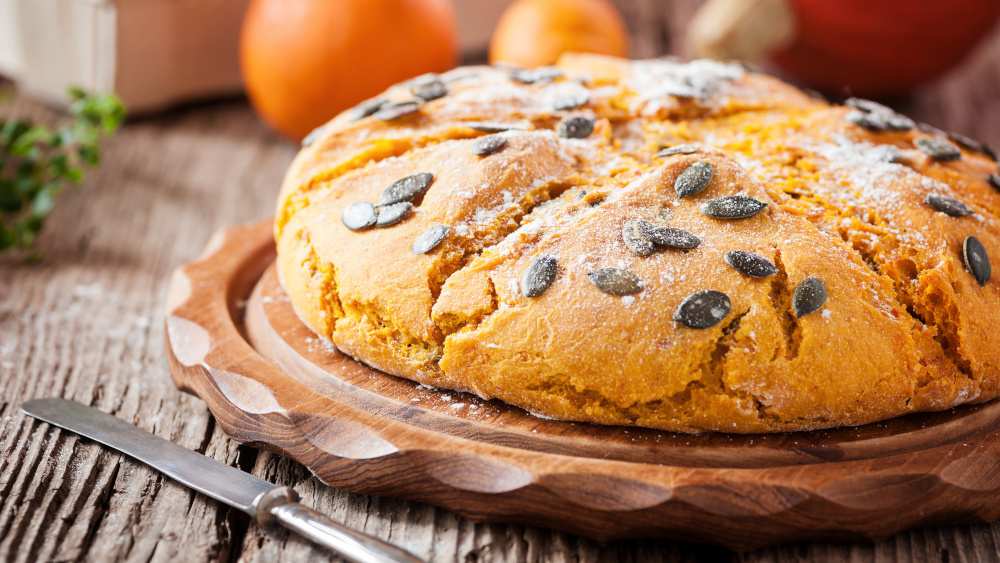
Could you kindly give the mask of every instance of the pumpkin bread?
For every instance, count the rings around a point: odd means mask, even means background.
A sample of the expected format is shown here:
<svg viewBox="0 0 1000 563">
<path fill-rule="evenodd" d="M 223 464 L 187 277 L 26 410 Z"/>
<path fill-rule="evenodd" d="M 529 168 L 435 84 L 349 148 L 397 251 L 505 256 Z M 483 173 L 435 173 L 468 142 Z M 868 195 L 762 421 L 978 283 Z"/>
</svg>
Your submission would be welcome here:
<svg viewBox="0 0 1000 563">
<path fill-rule="evenodd" d="M 939 410 L 1000 396 L 1000 284 L 989 268 L 1000 256 L 1000 175 L 989 147 L 918 124 L 879 104 L 855 99 L 834 106 L 772 78 L 719 62 L 634 61 L 570 54 L 556 66 L 527 71 L 496 67 L 466 67 L 404 83 L 337 117 L 310 135 L 282 185 L 275 226 L 279 276 L 301 320 L 342 351 L 384 372 L 426 384 L 503 400 L 544 417 L 691 432 L 777 432 L 861 424 L 914 412 Z"/>
</svg>

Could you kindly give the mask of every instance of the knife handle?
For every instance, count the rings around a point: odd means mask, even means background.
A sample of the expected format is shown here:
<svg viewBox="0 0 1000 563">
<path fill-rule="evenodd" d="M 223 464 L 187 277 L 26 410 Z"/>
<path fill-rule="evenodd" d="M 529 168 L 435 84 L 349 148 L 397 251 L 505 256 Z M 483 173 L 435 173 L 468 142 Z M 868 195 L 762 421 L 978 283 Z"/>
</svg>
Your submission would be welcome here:
<svg viewBox="0 0 1000 563">
<path fill-rule="evenodd" d="M 404 550 L 370 536 L 346 527 L 331 520 L 322 514 L 297 502 L 299 497 L 295 490 L 285 487 L 280 487 L 264 494 L 257 502 L 257 519 L 263 526 L 275 521 L 309 539 L 334 551 L 346 559 L 356 563 L 380 563 L 388 561 L 402 563 L 424 563 L 421 559 Z"/>
</svg>

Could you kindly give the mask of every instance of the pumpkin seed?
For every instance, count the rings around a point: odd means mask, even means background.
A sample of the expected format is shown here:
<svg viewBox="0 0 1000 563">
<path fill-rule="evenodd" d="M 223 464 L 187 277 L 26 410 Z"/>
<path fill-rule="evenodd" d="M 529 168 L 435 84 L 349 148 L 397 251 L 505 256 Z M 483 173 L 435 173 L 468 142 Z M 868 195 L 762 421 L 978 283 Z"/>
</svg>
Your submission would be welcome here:
<svg viewBox="0 0 1000 563">
<path fill-rule="evenodd" d="M 951 161 L 960 159 L 962 155 L 961 150 L 955 145 L 946 139 L 938 137 L 923 137 L 915 140 L 914 143 L 916 147 L 926 154 L 939 161 Z"/>
<path fill-rule="evenodd" d="M 795 315 L 800 318 L 817 311 L 822 308 L 827 299 L 827 291 L 825 285 L 819 278 L 813 277 L 807 277 L 800 282 L 794 291 L 792 301 Z"/>
<path fill-rule="evenodd" d="M 994 149 L 989 145 L 983 142 L 982 147 L 983 153 L 987 155 L 990 159 L 997 163 L 998 160 L 998 156 Z"/>
<path fill-rule="evenodd" d="M 376 225 L 378 227 L 386 227 L 394 225 L 407 217 L 413 209 L 413 204 L 409 202 L 406 201 L 380 207 L 378 210 Z"/>
<path fill-rule="evenodd" d="M 752 252 L 740 250 L 725 252 L 724 258 L 725 262 L 739 272 L 747 276 L 754 278 L 765 278 L 773 275 L 777 273 L 777 269 L 771 261 L 760 255 Z"/>
<path fill-rule="evenodd" d="M 993 149 L 987 144 L 957 133 L 950 132 L 941 136 L 945 136 L 950 140 L 967 150 L 984 154 L 996 163 L 997 155 Z"/>
<path fill-rule="evenodd" d="M 379 198 L 377 205 L 384 206 L 406 201 L 410 201 L 427 190 L 434 181 L 434 174 L 427 172 L 422 172 L 402 178 L 394 182 L 384 189 Z"/>
<path fill-rule="evenodd" d="M 561 97 L 554 101 L 553 106 L 556 111 L 562 111 L 576 108 L 586 104 L 590 101 L 591 97 L 588 92 L 578 92 L 576 93 Z"/>
<path fill-rule="evenodd" d="M 867 114 L 860 111 L 850 111 L 845 116 L 846 120 L 867 130 L 879 132 L 888 130 L 888 126 L 884 119 L 876 114 Z"/>
<path fill-rule="evenodd" d="M 742 219 L 752 217 L 767 208 L 768 204 L 748 196 L 742 195 L 735 195 L 731 196 L 726 196 L 710 200 L 702 204 L 699 209 L 704 214 L 714 218 L 723 219 Z"/>
<path fill-rule="evenodd" d="M 521 281 L 521 289 L 523 296 L 531 298 L 536 297 L 540 295 L 549 288 L 556 278 L 558 267 L 556 257 L 547 255 L 538 258 L 534 260 L 525 272 Z"/>
<path fill-rule="evenodd" d="M 705 161 L 701 161 L 693 164 L 683 171 L 676 179 L 674 185 L 675 192 L 679 198 L 690 196 L 701 192 L 708 186 L 712 179 L 714 174 L 714 170 L 711 164 Z"/>
<path fill-rule="evenodd" d="M 642 290 L 642 284 L 640 278 L 632 272 L 627 270 L 611 267 L 605 267 L 586 274 L 595 286 L 602 291 L 614 295 L 627 295 L 636 293 Z"/>
<path fill-rule="evenodd" d="M 872 101 L 858 98 L 848 98 L 843 104 L 859 111 L 849 112 L 845 117 L 848 121 L 856 124 L 868 130 L 877 131 L 908 131 L 916 125 L 910 118 L 897 113 L 890 108 Z"/>
<path fill-rule="evenodd" d="M 714 290 L 704 290 L 693 293 L 683 300 L 673 316 L 674 320 L 689 328 L 698 329 L 707 329 L 719 323 L 730 313 L 732 306 L 730 298 L 722 292 Z"/>
<path fill-rule="evenodd" d="M 447 86 L 439 80 L 434 80 L 411 88 L 411 93 L 416 97 L 424 101 L 431 101 L 443 97 L 449 93 Z"/>
<path fill-rule="evenodd" d="M 700 239 L 694 234 L 679 228 L 667 227 L 655 227 L 650 231 L 649 236 L 652 241 L 660 246 L 677 249 L 688 249 L 696 247 L 701 243 Z"/>
<path fill-rule="evenodd" d="M 375 98 L 362 102 L 350 110 L 350 117 L 351 121 L 356 121 L 369 116 L 375 113 L 389 102 L 384 98 Z"/>
<path fill-rule="evenodd" d="M 557 132 L 560 137 L 570 139 L 580 139 L 585 138 L 591 134 L 593 130 L 595 121 L 593 117 L 577 116 L 573 116 L 562 121 L 558 126 Z"/>
<path fill-rule="evenodd" d="M 410 101 L 408 102 L 386 103 L 371 115 L 375 119 L 386 121 L 390 121 L 413 113 L 419 110 L 419 105 L 415 102 Z"/>
<path fill-rule="evenodd" d="M 466 122 L 464 125 L 475 130 L 488 133 L 496 133 L 511 130 L 524 130 L 524 128 L 518 125 L 498 123 L 480 122 Z"/>
<path fill-rule="evenodd" d="M 975 236 L 968 236 L 963 243 L 963 257 L 966 268 L 973 276 L 980 286 L 984 286 L 989 280 L 991 276 L 991 265 L 984 245 Z"/>
<path fill-rule="evenodd" d="M 436 248 L 444 239 L 451 227 L 447 225 L 437 225 L 428 229 L 423 233 L 417 237 L 411 247 L 411 253 L 416 254 L 424 254 Z"/>
<path fill-rule="evenodd" d="M 519 69 L 512 72 L 510 77 L 515 81 L 527 84 L 531 84 L 537 82 L 545 82 L 554 80 L 563 76 L 563 74 L 558 68 L 551 66 L 543 66 L 532 70 L 526 69 Z"/>
<path fill-rule="evenodd" d="M 843 102 L 845 106 L 860 110 L 865 113 L 890 113 L 894 111 L 891 108 L 870 100 L 854 97 L 850 97 Z"/>
<path fill-rule="evenodd" d="M 988 178 L 988 183 L 998 190 L 1000 190 L 1000 174 L 996 173 L 991 173 Z"/>
<path fill-rule="evenodd" d="M 301 147 L 304 148 L 309 146 L 312 144 L 325 134 L 327 127 L 326 123 L 312 130 L 306 137 L 302 139 L 301 143 Z"/>
<path fill-rule="evenodd" d="M 665 148 L 656 153 L 654 156 L 659 158 L 681 154 L 690 154 L 698 151 L 700 147 L 696 144 L 683 144 Z"/>
<path fill-rule="evenodd" d="M 902 153 L 900 149 L 893 145 L 882 144 L 864 151 L 864 159 L 868 162 L 873 163 L 892 163 L 896 162 L 902 157 Z"/>
<path fill-rule="evenodd" d="M 929 194 L 924 201 L 933 208 L 938 211 L 954 217 L 962 217 L 970 215 L 974 211 L 962 202 L 958 200 L 938 194 Z"/>
<path fill-rule="evenodd" d="M 491 155 L 504 149 L 507 144 L 507 139 L 501 136 L 495 134 L 476 139 L 471 145 L 470 150 L 474 155 L 485 156 Z"/>
<path fill-rule="evenodd" d="M 947 137 L 948 133 L 931 125 L 924 123 L 920 123 L 916 125 L 918 129 L 922 132 L 941 137 Z"/>
<path fill-rule="evenodd" d="M 343 224 L 350 230 L 355 231 L 364 229 L 376 223 L 377 217 L 375 208 L 370 202 L 357 202 L 349 205 L 343 210 L 341 216 Z"/>
<path fill-rule="evenodd" d="M 624 241 L 627 247 L 636 254 L 642 256 L 647 256 L 653 253 L 656 248 L 656 244 L 649 238 L 654 225 L 644 219 L 637 219 L 635 220 L 629 220 L 624 223 L 622 231 Z"/>
</svg>

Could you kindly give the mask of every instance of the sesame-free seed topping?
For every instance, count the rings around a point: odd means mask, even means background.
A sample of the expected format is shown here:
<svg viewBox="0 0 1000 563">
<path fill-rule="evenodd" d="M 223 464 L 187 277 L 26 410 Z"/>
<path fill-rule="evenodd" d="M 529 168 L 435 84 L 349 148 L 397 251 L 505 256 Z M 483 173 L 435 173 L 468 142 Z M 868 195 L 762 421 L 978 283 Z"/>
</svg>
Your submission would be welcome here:
<svg viewBox="0 0 1000 563">
<path fill-rule="evenodd" d="M 665 148 L 663 148 L 653 156 L 660 158 L 670 156 L 684 154 L 691 154 L 698 151 L 700 147 L 698 144 L 683 144 Z"/>
<path fill-rule="evenodd" d="M 375 224 L 377 220 L 377 214 L 374 206 L 368 202 L 356 202 L 347 206 L 342 212 L 341 216 L 343 224 L 349 229 L 353 231 L 361 230 Z"/>
<path fill-rule="evenodd" d="M 642 283 L 639 277 L 631 271 L 612 267 L 606 267 L 594 271 L 587 274 L 588 279 L 599 289 L 606 293 L 614 295 L 628 295 L 636 293 L 642 290 Z"/>
<path fill-rule="evenodd" d="M 963 148 L 971 152 L 976 152 L 984 154 L 988 154 L 988 147 L 982 143 L 969 137 L 953 132 L 948 132 L 946 135 L 948 139 Z"/>
<path fill-rule="evenodd" d="M 498 123 L 482 122 L 464 122 L 463 125 L 481 132 L 492 133 L 496 133 L 511 130 L 524 130 L 524 127 L 519 125 Z"/>
<path fill-rule="evenodd" d="M 1000 190 L 1000 173 L 992 173 L 988 176 L 987 180 L 989 184 L 998 190 Z"/>
<path fill-rule="evenodd" d="M 714 218 L 731 220 L 736 219 L 742 219 L 752 217 L 767 208 L 768 204 L 751 197 L 743 195 L 734 195 L 732 196 L 726 196 L 710 200 L 702 204 L 699 209 L 702 213 Z"/>
<path fill-rule="evenodd" d="M 739 272 L 749 277 L 756 278 L 764 278 L 777 274 L 777 269 L 773 263 L 763 256 L 749 251 L 739 250 L 725 252 L 724 258 L 725 262 Z"/>
<path fill-rule="evenodd" d="M 410 101 L 411 102 L 386 103 L 371 115 L 375 119 L 385 121 L 391 121 L 418 111 L 420 107 L 418 103 Z"/>
<path fill-rule="evenodd" d="M 551 66 L 543 66 L 535 69 L 519 69 L 512 71 L 511 76 L 512 80 L 526 84 L 531 84 L 537 82 L 548 82 L 562 77 L 563 73 L 558 68 Z"/>
<path fill-rule="evenodd" d="M 369 116 L 375 113 L 389 102 L 384 98 L 374 98 L 363 102 L 351 109 L 349 115 L 351 121 L 356 121 Z"/>
<path fill-rule="evenodd" d="M 923 137 L 915 140 L 914 145 L 923 152 L 936 160 L 943 161 L 951 161 L 960 159 L 962 155 L 961 151 L 958 146 L 943 138 L 939 137 Z"/>
<path fill-rule="evenodd" d="M 683 300 L 673 316 L 674 320 L 689 328 L 698 329 L 707 329 L 719 323 L 730 313 L 732 306 L 730 298 L 724 293 L 716 290 L 704 290 L 693 293 Z"/>
<path fill-rule="evenodd" d="M 416 254 L 424 254 L 436 248 L 444 239 L 451 227 L 447 225 L 437 225 L 428 229 L 416 238 L 411 247 L 411 253 Z"/>
<path fill-rule="evenodd" d="M 379 198 L 377 205 L 384 206 L 406 201 L 410 201 L 427 190 L 434 181 L 434 174 L 427 172 L 421 172 L 400 179 L 394 182 L 384 189 Z"/>
<path fill-rule="evenodd" d="M 431 101 L 443 97 L 449 93 L 448 87 L 444 83 L 439 80 L 434 80 L 412 87 L 411 90 L 412 94 L 416 97 L 424 101 Z"/>
<path fill-rule="evenodd" d="M 301 144 L 301 148 L 305 148 L 311 145 L 317 140 L 324 135 L 327 129 L 327 125 L 325 124 L 312 130 L 307 136 L 302 139 Z"/>
<path fill-rule="evenodd" d="M 795 315 L 800 318 L 817 311 L 821 309 L 827 300 L 827 291 L 825 285 L 819 278 L 813 277 L 807 277 L 800 282 L 794 291 L 792 301 Z"/>
<path fill-rule="evenodd" d="M 585 105 L 590 101 L 591 97 L 588 92 L 578 92 L 576 93 L 560 97 L 553 102 L 553 108 L 557 111 L 563 111 L 573 109 Z"/>
<path fill-rule="evenodd" d="M 704 190 L 709 184 L 713 178 L 714 170 L 711 164 L 702 160 L 693 164 L 683 171 L 675 180 L 674 187 L 677 196 L 681 198 L 697 194 Z"/>
<path fill-rule="evenodd" d="M 908 131 L 916 125 L 911 119 L 898 113 L 884 105 L 868 100 L 857 98 L 849 98 L 843 104 L 856 110 L 848 113 L 844 116 L 846 120 L 871 131 Z"/>
<path fill-rule="evenodd" d="M 538 258 L 534 260 L 525 272 L 521 281 L 521 289 L 523 296 L 531 298 L 536 297 L 540 295 L 551 286 L 556 277 L 558 269 L 557 259 L 553 256 L 547 255 Z"/>
<path fill-rule="evenodd" d="M 701 241 L 696 235 L 685 230 L 672 227 L 654 227 L 649 233 L 649 238 L 659 246 L 676 249 L 689 249 L 697 247 Z"/>
<path fill-rule="evenodd" d="M 941 212 L 954 217 L 963 217 L 972 214 L 973 210 L 959 200 L 938 194 L 930 194 L 926 197 L 925 202 L 937 211 Z"/>
<path fill-rule="evenodd" d="M 656 244 L 652 241 L 650 237 L 653 226 L 651 223 L 643 219 L 634 219 L 625 221 L 622 230 L 623 239 L 626 245 L 631 251 L 640 256 L 647 256 L 653 253 L 656 248 Z"/>
<path fill-rule="evenodd" d="M 574 116 L 566 119 L 559 123 L 557 131 L 559 137 L 570 139 L 580 139 L 585 138 L 591 134 L 593 130 L 595 121 L 593 117 L 579 116 Z"/>
<path fill-rule="evenodd" d="M 471 145 L 470 150 L 473 154 L 480 156 L 488 156 L 503 150 L 507 144 L 507 138 L 494 134 L 476 139 Z"/>
<path fill-rule="evenodd" d="M 413 204 L 407 201 L 384 206 L 377 209 L 377 219 L 375 225 L 378 227 L 388 227 L 397 224 L 407 217 L 413 209 Z"/>
<path fill-rule="evenodd" d="M 980 286 L 984 286 L 989 280 L 991 276 L 991 265 L 984 245 L 974 236 L 968 236 L 963 243 L 963 259 L 967 270 L 969 271 Z"/>
</svg>

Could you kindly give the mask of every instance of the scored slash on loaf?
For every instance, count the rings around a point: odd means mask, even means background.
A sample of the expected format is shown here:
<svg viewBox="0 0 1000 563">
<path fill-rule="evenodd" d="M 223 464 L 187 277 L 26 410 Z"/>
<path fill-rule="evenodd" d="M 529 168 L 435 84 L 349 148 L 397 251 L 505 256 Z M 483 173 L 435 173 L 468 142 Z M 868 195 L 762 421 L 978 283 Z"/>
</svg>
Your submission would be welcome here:
<svg viewBox="0 0 1000 563">
<path fill-rule="evenodd" d="M 545 416 L 566 420 L 645 426 L 673 431 L 777 432 L 859 424 L 993 398 L 1000 389 L 1000 292 L 989 262 L 1000 254 L 1000 173 L 989 146 L 917 123 L 882 104 L 853 98 L 833 106 L 769 77 L 721 62 L 632 61 L 572 54 L 553 67 L 528 70 L 472 66 L 398 85 L 319 128 L 291 166 L 280 194 L 276 228 L 281 279 L 298 314 L 311 328 L 346 353 L 385 372 L 429 385 L 496 398 Z"/>
</svg>

